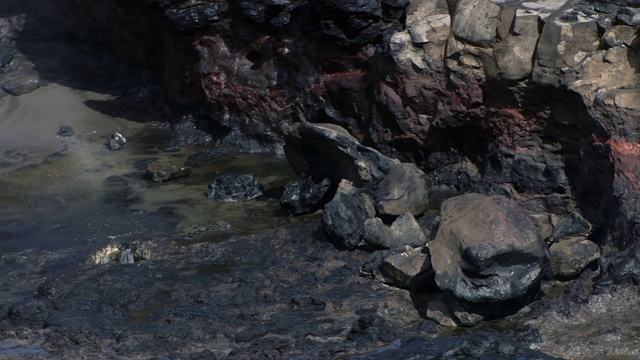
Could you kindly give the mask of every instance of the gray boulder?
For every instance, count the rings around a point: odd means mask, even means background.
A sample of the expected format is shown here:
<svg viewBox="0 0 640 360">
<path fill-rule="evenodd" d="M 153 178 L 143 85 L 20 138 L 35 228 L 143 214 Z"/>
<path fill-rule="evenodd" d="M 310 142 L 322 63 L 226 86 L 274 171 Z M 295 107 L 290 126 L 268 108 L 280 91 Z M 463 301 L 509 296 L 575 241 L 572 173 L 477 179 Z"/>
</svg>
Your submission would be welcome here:
<svg viewBox="0 0 640 360">
<path fill-rule="evenodd" d="M 428 244 L 431 254 L 436 283 L 441 289 L 451 291 L 456 297 L 472 302 L 496 302 L 521 297 L 538 285 L 546 259 L 545 246 L 539 236 L 535 226 L 525 212 L 514 202 L 502 196 L 487 196 L 479 194 L 467 194 L 444 201 L 441 208 L 441 222 L 434 240 Z"/>
<path fill-rule="evenodd" d="M 365 221 L 375 215 L 372 201 L 368 195 L 360 189 L 354 188 L 352 184 L 348 181 L 344 179 L 341 183 L 333 199 L 325 205 L 322 221 L 324 229 L 331 238 L 339 244 L 347 248 L 352 249 L 356 247 L 360 243 L 364 228 Z"/>
<path fill-rule="evenodd" d="M 376 217 L 365 221 L 363 237 L 368 244 L 379 249 L 385 249 L 400 248 L 406 246 L 414 248 L 426 245 L 427 239 L 422 229 L 411 213 L 405 213 L 396 219 L 390 227 L 385 225 L 381 219 Z"/>
<path fill-rule="evenodd" d="M 407 212 L 417 215 L 425 210 L 428 203 L 427 176 L 413 164 L 405 164 L 385 156 L 373 149 L 362 145 L 344 129 L 337 125 L 327 124 L 300 123 L 292 125 L 285 136 L 285 154 L 290 164 L 297 173 L 309 174 L 316 182 L 328 177 L 332 183 L 337 183 L 343 179 L 351 181 L 356 187 L 364 189 L 373 196 L 378 214 L 398 216 Z"/>
<path fill-rule="evenodd" d="M 211 182 L 208 185 L 207 193 L 209 198 L 222 201 L 227 201 L 240 202 L 252 200 L 257 198 L 263 196 L 263 189 L 262 185 L 258 183 L 253 175 L 249 174 L 243 174 L 239 175 L 221 175 L 217 177 Z"/>
</svg>

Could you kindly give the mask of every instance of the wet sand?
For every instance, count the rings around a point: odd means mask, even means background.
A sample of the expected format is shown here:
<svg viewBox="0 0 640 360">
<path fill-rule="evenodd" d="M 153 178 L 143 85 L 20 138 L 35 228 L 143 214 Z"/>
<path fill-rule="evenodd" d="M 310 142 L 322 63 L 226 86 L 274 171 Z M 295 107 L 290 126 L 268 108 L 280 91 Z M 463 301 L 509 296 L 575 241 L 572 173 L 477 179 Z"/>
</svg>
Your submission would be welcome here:
<svg viewBox="0 0 640 360">
<path fill-rule="evenodd" d="M 91 151 L 105 146 L 108 133 L 120 132 L 128 136 L 140 130 L 144 124 L 107 116 L 88 107 L 85 102 L 91 100 L 107 101 L 112 96 L 86 91 L 79 91 L 53 83 L 26 94 L 19 96 L 6 96 L 0 99 L 0 153 L 10 158 L 12 154 L 20 153 L 25 155 L 13 158 L 13 164 L 0 168 L 0 174 L 5 174 L 20 167 L 41 163 L 46 157 L 54 153 L 62 153 L 66 154 Z M 57 135 L 61 125 L 71 126 L 76 136 L 66 137 Z M 88 158 L 89 163 L 95 160 Z M 4 160 L 9 163 L 10 159 Z"/>
</svg>

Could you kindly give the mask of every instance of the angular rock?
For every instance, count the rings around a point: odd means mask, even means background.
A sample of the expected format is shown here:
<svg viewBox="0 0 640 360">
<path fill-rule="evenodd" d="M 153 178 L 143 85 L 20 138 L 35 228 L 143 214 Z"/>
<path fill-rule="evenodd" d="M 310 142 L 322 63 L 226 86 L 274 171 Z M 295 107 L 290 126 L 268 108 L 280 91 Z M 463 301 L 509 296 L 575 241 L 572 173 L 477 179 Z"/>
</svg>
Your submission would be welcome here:
<svg viewBox="0 0 640 360">
<path fill-rule="evenodd" d="M 495 39 L 497 34 L 497 27 L 500 17 L 501 10 L 500 6 L 488 0 L 462 0 L 456 3 L 455 13 L 451 27 L 453 34 L 467 42 L 474 44 L 481 44 Z"/>
<path fill-rule="evenodd" d="M 546 259 L 544 242 L 540 239 L 535 226 L 524 211 L 512 201 L 502 196 L 487 196 L 479 194 L 467 194 L 444 201 L 441 208 L 441 222 L 434 240 L 427 244 L 431 253 L 436 283 L 441 289 L 451 291 L 456 297 L 472 302 L 497 302 L 521 297 L 538 285 Z"/>
<path fill-rule="evenodd" d="M 109 148 L 113 151 L 119 150 L 124 148 L 126 145 L 127 141 L 125 137 L 121 134 L 116 132 L 109 135 Z"/>
<path fill-rule="evenodd" d="M 261 184 L 257 182 L 254 176 L 250 174 L 243 174 L 241 175 L 221 175 L 217 177 L 211 182 L 208 185 L 207 193 L 209 198 L 222 201 L 229 201 L 240 202 L 252 200 L 263 196 L 263 188 Z"/>
<path fill-rule="evenodd" d="M 312 177 L 302 176 L 295 182 L 286 186 L 283 194 L 280 199 L 280 203 L 283 209 L 293 215 L 299 215 L 307 213 L 311 213 L 319 209 L 327 201 L 324 201 L 329 191 L 331 183 L 328 178 L 323 179 L 320 183 L 314 184 Z"/>
<path fill-rule="evenodd" d="M 609 268 L 609 272 L 612 280 L 617 284 L 631 283 L 636 284 L 640 284 L 640 262 L 637 258 L 633 256 L 629 256 L 622 259 L 612 264 Z"/>
<path fill-rule="evenodd" d="M 372 202 L 369 196 L 360 189 L 354 188 L 352 184 L 348 181 L 344 179 L 341 183 L 333 199 L 325 205 L 322 221 L 325 231 L 337 242 L 341 245 L 349 249 L 353 249 L 360 243 L 364 228 L 365 221 L 375 215 Z"/>
<path fill-rule="evenodd" d="M 600 258 L 600 249 L 595 243 L 582 237 L 573 237 L 564 239 L 557 243 L 552 244 L 549 250 L 552 268 L 555 277 L 561 279 L 569 278 L 577 276 L 591 263 Z"/>
<path fill-rule="evenodd" d="M 191 175 L 192 169 L 188 167 L 180 167 L 170 162 L 162 160 L 157 160 L 152 162 L 147 165 L 147 171 L 153 181 L 160 182 L 167 181 Z"/>
<path fill-rule="evenodd" d="M 379 183 L 373 186 L 372 194 L 375 200 L 376 209 L 379 214 L 386 215 L 399 215 L 407 212 L 417 215 L 422 213 L 427 207 L 429 194 L 427 186 L 427 176 L 413 164 L 407 163 L 395 163 L 390 166 L 388 171 Z"/>
<path fill-rule="evenodd" d="M 376 150 L 362 145 L 343 128 L 332 124 L 320 124 L 302 123 L 291 126 L 286 136 L 285 153 L 289 162 L 296 172 L 308 174 L 318 181 L 326 177 L 333 183 L 337 183 L 344 179 L 351 181 L 355 186 L 370 191 L 374 198 L 377 210 L 381 214 L 397 216 L 410 211 L 416 216 L 426 209 L 428 200 L 426 175 L 413 164 L 402 164 L 381 154 Z"/>
<path fill-rule="evenodd" d="M 578 213 L 573 212 L 568 216 L 556 225 L 554 227 L 553 232 L 553 236 L 556 241 L 564 237 L 571 236 L 575 236 L 579 235 L 586 236 L 591 232 L 592 228 L 591 224 Z"/>
<path fill-rule="evenodd" d="M 422 229 L 411 213 L 405 213 L 396 219 L 390 227 L 386 226 L 380 218 L 367 219 L 364 224 L 364 228 L 363 239 L 370 245 L 379 249 L 385 249 L 400 248 L 405 246 L 409 246 L 414 248 L 426 245 L 427 239 Z"/>
<path fill-rule="evenodd" d="M 387 281 L 400 287 L 413 290 L 424 288 L 432 282 L 434 276 L 428 251 L 426 248 L 417 248 L 402 253 L 389 256 L 384 259 L 379 268 L 385 276 Z"/>
</svg>

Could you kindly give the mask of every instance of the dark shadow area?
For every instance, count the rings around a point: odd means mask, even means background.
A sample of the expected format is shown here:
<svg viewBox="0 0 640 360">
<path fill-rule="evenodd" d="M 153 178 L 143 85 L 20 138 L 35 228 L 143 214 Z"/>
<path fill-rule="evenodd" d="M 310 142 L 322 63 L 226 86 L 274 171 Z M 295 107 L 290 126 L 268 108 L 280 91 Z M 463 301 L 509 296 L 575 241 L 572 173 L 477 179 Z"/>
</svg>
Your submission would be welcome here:
<svg viewBox="0 0 640 360">
<path fill-rule="evenodd" d="M 162 101 L 163 95 L 156 63 L 141 63 L 113 46 L 113 39 L 109 39 L 106 31 L 99 32 L 85 26 L 79 19 L 88 22 L 87 16 L 80 7 L 74 8 L 68 0 L 36 1 L 5 0 L 0 6 L 0 17 L 5 21 L 15 22 L 13 33 L 6 34 L 2 41 L 10 41 L 14 45 L 12 60 L 2 68 L 5 77 L 10 76 L 18 82 L 25 80 L 25 72 L 36 73 L 40 86 L 55 83 L 80 91 L 89 91 L 110 96 L 110 100 L 89 100 L 85 102 L 88 107 L 110 116 L 136 121 L 161 120 L 166 109 Z M 13 94 L 4 81 L 2 85 L 5 91 Z"/>
</svg>

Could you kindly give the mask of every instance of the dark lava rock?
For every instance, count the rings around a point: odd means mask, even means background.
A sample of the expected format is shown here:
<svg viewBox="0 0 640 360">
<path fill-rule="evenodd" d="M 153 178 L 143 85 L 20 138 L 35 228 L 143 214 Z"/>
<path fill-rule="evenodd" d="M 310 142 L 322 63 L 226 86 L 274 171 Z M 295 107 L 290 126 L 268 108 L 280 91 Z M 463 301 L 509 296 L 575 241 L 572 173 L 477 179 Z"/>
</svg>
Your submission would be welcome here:
<svg viewBox="0 0 640 360">
<path fill-rule="evenodd" d="M 165 11 L 165 17 L 178 28 L 182 30 L 192 28 L 201 28 L 212 24 L 219 20 L 227 11 L 230 5 L 225 1 L 217 1 L 215 2 L 200 2 L 193 5 L 182 6 L 175 8 L 171 8 Z"/>
<path fill-rule="evenodd" d="M 396 337 L 396 336 L 392 328 L 386 320 L 378 315 L 372 314 L 368 314 L 360 317 L 355 321 L 346 339 L 355 341 L 364 338 L 368 341 L 392 342 Z"/>
<path fill-rule="evenodd" d="M 18 325 L 18 324 L 22 325 L 41 326 L 51 314 L 52 310 L 47 300 L 40 298 L 34 298 L 32 299 L 25 300 L 12 304 L 7 314 L 12 323 Z"/>
<path fill-rule="evenodd" d="M 564 164 L 559 160 L 549 157 L 543 157 L 536 152 L 529 154 L 519 154 L 515 156 L 511 170 L 511 175 L 513 184 L 520 189 L 543 193 L 549 193 L 570 187 L 564 171 Z"/>
<path fill-rule="evenodd" d="M 631 282 L 635 284 L 640 284 L 640 261 L 632 256 L 630 256 L 616 262 L 611 265 L 609 271 L 611 278 L 616 284 L 620 284 L 627 283 Z"/>
<path fill-rule="evenodd" d="M 66 137 L 70 137 L 75 135 L 75 133 L 72 127 L 68 125 L 61 125 L 59 126 L 59 130 L 57 133 L 58 136 Z"/>
<path fill-rule="evenodd" d="M 307 176 L 302 176 L 295 182 L 286 186 L 283 194 L 279 201 L 284 210 L 294 215 L 299 215 L 307 213 L 311 213 L 321 208 L 328 199 L 326 199 L 330 189 L 331 183 L 329 179 L 325 177 L 319 184 L 314 184 L 312 178 Z"/>
<path fill-rule="evenodd" d="M 430 360 L 445 359 L 449 360 L 458 359 L 480 359 L 487 360 L 491 359 L 510 360 L 514 359 L 523 360 L 544 360 L 559 359 L 535 350 L 530 349 L 525 345 L 515 341 L 506 336 L 485 332 L 479 332 L 474 334 L 452 337 L 441 337 L 431 340 L 420 338 L 415 338 L 403 341 L 398 345 L 365 357 L 359 357 L 359 359 L 374 360 L 403 360 L 407 359 L 418 360 Z"/>
<path fill-rule="evenodd" d="M 553 234 L 554 239 L 557 240 L 567 236 L 572 236 L 581 235 L 585 236 L 589 234 L 592 228 L 591 224 L 585 219 L 580 215 L 574 212 L 556 226 L 554 227 Z"/>
<path fill-rule="evenodd" d="M 525 212 L 514 202 L 502 196 L 487 196 L 479 194 L 468 194 L 447 200 L 441 206 L 441 222 L 434 240 L 429 244 L 436 281 L 441 289 L 450 291 L 459 298 L 472 302 L 496 302 L 520 297 L 526 294 L 538 284 L 546 261 L 545 246 L 538 233 L 535 226 Z"/>
<path fill-rule="evenodd" d="M 9 63 L 14 57 L 17 50 L 16 47 L 15 41 L 10 39 L 9 37 L 2 37 L 0 40 L 0 69 Z"/>
<path fill-rule="evenodd" d="M 425 246 L 427 239 L 422 229 L 411 213 L 406 213 L 397 218 L 390 227 L 386 226 L 380 218 L 369 219 L 365 221 L 363 237 L 366 242 L 375 248 L 380 249 L 400 248 L 405 246 L 416 247 Z"/>
<path fill-rule="evenodd" d="M 186 146 L 194 146 L 210 144 L 213 140 L 212 136 L 206 132 L 197 128 L 191 117 L 187 117 L 183 121 L 173 126 L 169 135 L 160 146 L 161 150 L 169 152 L 175 152 Z"/>
<path fill-rule="evenodd" d="M 109 148 L 113 151 L 123 149 L 126 145 L 127 141 L 125 137 L 121 134 L 116 132 L 109 135 Z"/>
<path fill-rule="evenodd" d="M 349 249 L 355 248 L 360 242 L 364 229 L 364 225 L 365 221 L 375 215 L 371 200 L 361 189 L 353 188 L 351 184 L 347 181 L 342 181 L 340 186 L 333 199 L 325 206 L 322 220 L 325 231 L 339 244 Z"/>
<path fill-rule="evenodd" d="M 178 178 L 185 177 L 191 175 L 192 169 L 188 167 L 180 167 L 172 163 L 162 160 L 157 160 L 152 162 L 147 165 L 147 171 L 153 181 L 157 182 L 161 182 L 171 180 Z"/>
<path fill-rule="evenodd" d="M 249 174 L 243 174 L 241 175 L 221 175 L 217 177 L 211 182 L 209 183 L 207 191 L 208 197 L 216 200 L 227 201 L 234 201 L 239 202 L 252 200 L 257 198 L 263 196 L 263 189 L 262 185 L 258 183 L 253 175 Z"/>
</svg>

